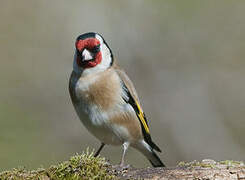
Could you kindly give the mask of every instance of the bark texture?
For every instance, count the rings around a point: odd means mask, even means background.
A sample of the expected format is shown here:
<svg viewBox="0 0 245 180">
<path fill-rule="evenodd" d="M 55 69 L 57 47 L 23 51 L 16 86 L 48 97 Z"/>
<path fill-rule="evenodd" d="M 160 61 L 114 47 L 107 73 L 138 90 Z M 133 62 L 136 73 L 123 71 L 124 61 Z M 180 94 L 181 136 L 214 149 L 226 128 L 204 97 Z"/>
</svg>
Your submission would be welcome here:
<svg viewBox="0 0 245 180">
<path fill-rule="evenodd" d="M 138 179 L 161 180 L 174 180 L 178 179 L 189 180 L 195 179 L 193 180 L 245 180 L 245 167 L 242 162 L 230 161 L 216 162 L 212 160 L 203 160 L 202 162 L 198 162 L 194 161 L 190 163 L 180 163 L 177 167 L 169 168 L 148 168 L 140 169 L 130 168 L 122 171 L 118 171 L 114 168 L 114 174 L 121 179 Z"/>
</svg>

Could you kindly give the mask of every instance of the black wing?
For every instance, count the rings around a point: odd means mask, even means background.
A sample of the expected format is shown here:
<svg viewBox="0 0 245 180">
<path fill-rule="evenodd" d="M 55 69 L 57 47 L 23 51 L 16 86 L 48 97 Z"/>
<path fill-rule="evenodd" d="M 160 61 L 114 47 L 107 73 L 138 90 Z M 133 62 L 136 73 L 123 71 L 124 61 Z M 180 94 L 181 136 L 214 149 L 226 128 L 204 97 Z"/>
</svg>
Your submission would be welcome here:
<svg viewBox="0 0 245 180">
<path fill-rule="evenodd" d="M 122 80 L 122 84 L 123 88 L 127 95 L 127 97 L 123 96 L 124 101 L 132 106 L 140 122 L 142 131 L 144 138 L 145 141 L 154 149 L 159 152 L 161 152 L 160 148 L 153 142 L 151 137 L 147 120 L 143 111 L 138 102 L 133 97 L 123 81 Z"/>
</svg>

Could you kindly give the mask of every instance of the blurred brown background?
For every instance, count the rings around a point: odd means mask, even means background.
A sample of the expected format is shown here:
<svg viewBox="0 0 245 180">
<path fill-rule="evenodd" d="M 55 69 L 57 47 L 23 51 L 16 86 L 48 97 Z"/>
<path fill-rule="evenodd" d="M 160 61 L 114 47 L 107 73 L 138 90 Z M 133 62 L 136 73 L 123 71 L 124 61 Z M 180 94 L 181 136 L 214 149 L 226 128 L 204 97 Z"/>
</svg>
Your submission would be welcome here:
<svg viewBox="0 0 245 180">
<path fill-rule="evenodd" d="M 91 31 L 102 34 L 113 51 L 120 64 L 127 72 L 133 81 L 140 96 L 146 114 L 150 122 L 152 137 L 164 151 L 160 155 L 163 161 L 170 166 L 182 161 L 200 160 L 204 158 L 211 158 L 217 160 L 229 159 L 238 160 L 244 160 L 245 150 L 245 82 L 245 1 L 208 0 L 204 1 L 194 0 L 181 1 L 175 0 L 153 1 L 133 0 L 99 0 L 91 1 L 41 0 L 37 1 L 27 0 L 0 0 L 0 139 L 0 170 L 21 166 L 29 168 L 46 167 L 54 163 L 65 160 L 71 155 L 77 152 L 82 152 L 86 147 L 97 148 L 99 143 L 83 126 L 76 115 L 70 100 L 68 90 L 68 81 L 72 66 L 75 38 L 80 34 Z M 145 158 L 139 153 L 131 148 L 127 155 L 128 162 L 138 167 L 149 165 Z M 121 158 L 122 147 L 106 147 L 101 154 L 117 164 Z"/>
</svg>

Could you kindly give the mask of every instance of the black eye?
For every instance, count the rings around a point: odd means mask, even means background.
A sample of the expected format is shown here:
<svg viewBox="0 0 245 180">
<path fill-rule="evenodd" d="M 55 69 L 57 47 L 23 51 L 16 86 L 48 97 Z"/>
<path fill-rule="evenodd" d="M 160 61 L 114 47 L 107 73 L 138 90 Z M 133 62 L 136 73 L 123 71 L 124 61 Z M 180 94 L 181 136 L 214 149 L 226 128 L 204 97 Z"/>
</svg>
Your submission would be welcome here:
<svg viewBox="0 0 245 180">
<path fill-rule="evenodd" d="M 94 47 L 91 51 L 91 52 L 95 54 L 99 52 L 100 50 L 100 45 L 98 45 Z"/>
</svg>

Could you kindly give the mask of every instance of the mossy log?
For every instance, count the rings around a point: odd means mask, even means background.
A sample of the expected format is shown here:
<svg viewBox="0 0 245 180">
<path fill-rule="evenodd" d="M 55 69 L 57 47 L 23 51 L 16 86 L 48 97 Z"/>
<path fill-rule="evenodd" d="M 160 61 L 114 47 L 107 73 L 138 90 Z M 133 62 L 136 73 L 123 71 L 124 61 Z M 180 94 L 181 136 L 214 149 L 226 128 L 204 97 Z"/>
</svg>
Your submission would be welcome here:
<svg viewBox="0 0 245 180">
<path fill-rule="evenodd" d="M 105 161 L 105 159 L 101 157 L 94 157 L 93 154 L 88 151 L 80 155 L 76 155 L 70 158 L 70 160 L 52 166 L 46 169 L 42 169 L 34 170 L 30 171 L 23 168 L 15 169 L 9 171 L 5 171 L 0 174 L 0 180 L 38 180 L 59 180 L 57 179 L 66 180 L 95 179 L 153 179 L 153 180 L 160 179 L 167 180 L 184 179 L 189 180 L 193 179 L 197 180 L 220 180 L 218 179 L 230 180 L 234 179 L 239 180 L 245 179 L 245 167 L 243 162 L 233 161 L 228 161 L 216 162 L 212 160 L 204 160 L 201 162 L 194 161 L 190 163 L 186 163 L 182 162 L 176 167 L 168 168 L 143 168 L 139 169 L 131 167 L 127 169 L 123 169 L 116 168 Z"/>
</svg>

